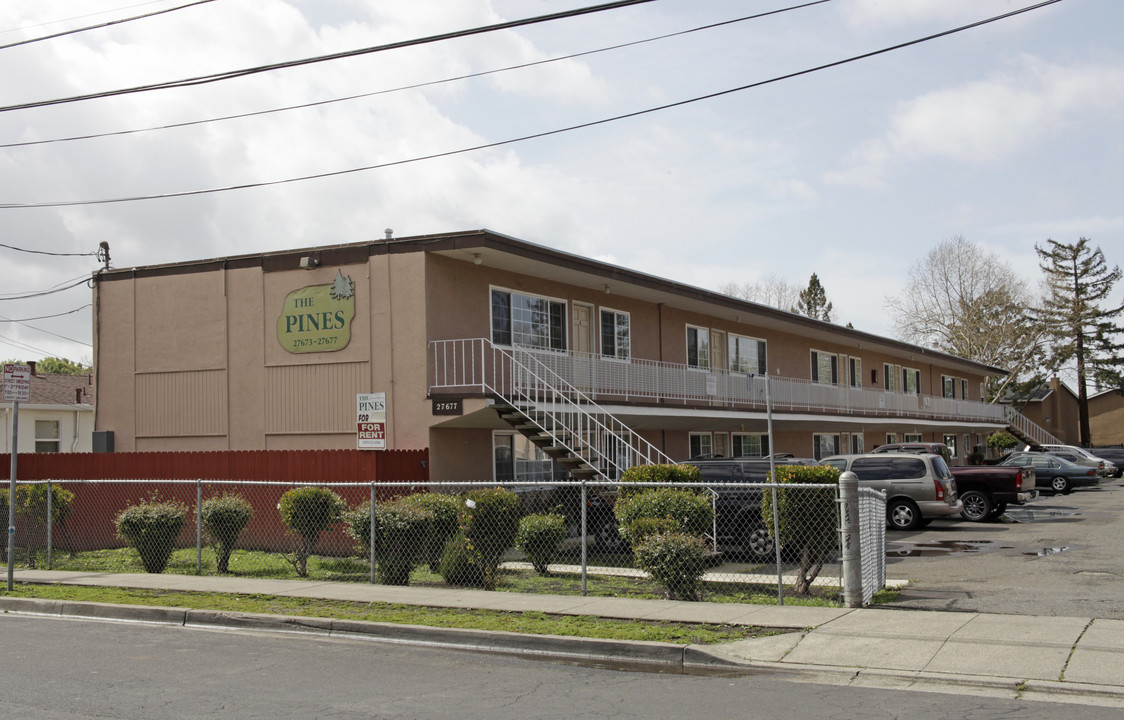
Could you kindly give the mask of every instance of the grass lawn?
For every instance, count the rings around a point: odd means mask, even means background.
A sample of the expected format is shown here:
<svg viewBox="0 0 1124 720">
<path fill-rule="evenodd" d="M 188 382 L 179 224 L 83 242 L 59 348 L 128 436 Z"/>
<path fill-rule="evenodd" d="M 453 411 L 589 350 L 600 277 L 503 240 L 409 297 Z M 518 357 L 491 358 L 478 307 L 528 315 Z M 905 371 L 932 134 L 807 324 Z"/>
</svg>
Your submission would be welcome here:
<svg viewBox="0 0 1124 720">
<path fill-rule="evenodd" d="M 141 573 L 144 569 L 136 552 L 129 548 L 79 552 L 73 557 L 62 551 L 55 551 L 51 569 L 66 571 Z M 505 592 L 572 595 L 582 594 L 580 574 L 555 574 L 540 577 L 535 572 L 503 569 L 497 591 Z M 293 579 L 297 576 L 292 564 L 282 553 L 236 550 L 229 560 L 229 575 L 248 578 Z M 767 583 L 703 582 L 699 595 L 701 601 L 774 605 L 778 603 L 775 579 Z M 666 597 L 666 591 L 659 584 L 644 578 L 587 574 L 586 592 L 588 596 L 657 599 Z M 344 582 L 370 582 L 370 566 L 358 557 L 310 556 L 307 566 L 309 580 Z M 840 587 L 816 588 L 814 595 L 796 597 L 786 590 L 785 604 L 830 607 L 839 606 L 841 599 Z M 171 574 L 197 574 L 197 556 L 194 548 L 176 550 L 164 571 Z M 422 587 L 449 587 L 440 575 L 421 564 L 411 575 L 410 585 Z M 629 567 L 631 562 L 628 555 L 591 558 L 590 565 Z M 201 570 L 204 575 L 217 575 L 214 551 L 206 546 L 202 552 Z M 45 567 L 45 556 L 41 553 L 37 567 Z"/>
</svg>

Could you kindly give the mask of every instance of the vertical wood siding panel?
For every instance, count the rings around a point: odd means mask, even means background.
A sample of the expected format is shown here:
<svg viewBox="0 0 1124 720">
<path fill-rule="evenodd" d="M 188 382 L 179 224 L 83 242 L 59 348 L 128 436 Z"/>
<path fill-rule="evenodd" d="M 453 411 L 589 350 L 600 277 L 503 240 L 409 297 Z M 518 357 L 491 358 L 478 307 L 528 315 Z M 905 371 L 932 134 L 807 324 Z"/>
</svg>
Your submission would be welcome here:
<svg viewBox="0 0 1124 720">
<path fill-rule="evenodd" d="M 355 394 L 368 391 L 369 362 L 316 365 L 267 367 L 266 384 L 266 434 L 317 433 L 353 433 L 355 429 Z"/>
<path fill-rule="evenodd" d="M 227 379 L 225 370 L 138 374 L 137 379 L 136 410 L 137 436 L 172 437 L 227 434 Z"/>
</svg>

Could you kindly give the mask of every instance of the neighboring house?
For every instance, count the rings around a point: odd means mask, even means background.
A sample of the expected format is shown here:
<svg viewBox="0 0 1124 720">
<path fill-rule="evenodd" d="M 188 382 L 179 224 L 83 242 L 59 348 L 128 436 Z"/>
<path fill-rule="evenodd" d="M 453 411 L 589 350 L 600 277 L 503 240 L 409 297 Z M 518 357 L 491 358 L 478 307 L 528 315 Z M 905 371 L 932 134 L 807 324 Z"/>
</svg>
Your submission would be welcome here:
<svg viewBox="0 0 1124 720">
<path fill-rule="evenodd" d="M 30 400 L 19 404 L 18 452 L 22 453 L 41 452 L 90 452 L 94 417 L 94 388 L 91 374 L 77 375 L 36 375 L 31 378 Z M 3 436 L 0 440 L 0 453 L 10 453 L 13 413 L 13 402 L 2 402 L 0 408 L 4 416 Z"/>
<path fill-rule="evenodd" d="M 102 272 L 95 275 L 96 431 L 111 432 L 118 451 L 317 448 L 356 448 L 361 428 L 365 443 L 396 449 L 428 449 L 431 481 L 506 480 L 569 475 L 605 482 L 630 465 L 705 455 L 743 456 L 782 451 L 805 457 L 866 450 L 891 441 L 945 441 L 962 460 L 992 432 L 1006 428 L 1009 409 L 980 400 L 985 378 L 1005 375 L 1001 369 L 480 230 Z M 357 406 L 359 394 L 383 392 L 386 403 Z"/>
<path fill-rule="evenodd" d="M 1088 401 L 1092 444 L 1094 447 L 1116 445 L 1124 445 L 1124 389 L 1113 389 L 1100 392 L 1089 397 Z"/>
<path fill-rule="evenodd" d="M 1055 376 L 1048 381 L 1043 381 L 1031 390 L 1019 395 L 1008 394 L 1001 402 L 1021 407 L 1021 414 L 1057 438 L 1056 444 L 1080 445 L 1079 418 L 1079 408 L 1077 394 Z"/>
</svg>

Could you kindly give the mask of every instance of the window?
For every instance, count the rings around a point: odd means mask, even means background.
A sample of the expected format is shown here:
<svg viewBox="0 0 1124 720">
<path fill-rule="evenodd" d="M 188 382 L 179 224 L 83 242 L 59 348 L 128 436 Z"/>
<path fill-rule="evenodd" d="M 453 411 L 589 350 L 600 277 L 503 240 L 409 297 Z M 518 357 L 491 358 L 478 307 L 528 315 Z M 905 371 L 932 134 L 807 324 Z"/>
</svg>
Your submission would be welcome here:
<svg viewBox="0 0 1124 720">
<path fill-rule="evenodd" d="M 687 365 L 694 368 L 709 369 L 710 365 L 709 340 L 709 329 L 687 325 L 686 332 L 687 354 Z"/>
<path fill-rule="evenodd" d="M 920 371 L 916 369 L 906 368 L 902 368 L 902 392 L 915 395 L 919 393 L 920 383 Z"/>
<path fill-rule="evenodd" d="M 824 384 L 838 384 L 838 355 L 813 350 L 811 353 L 811 378 L 813 382 Z"/>
<path fill-rule="evenodd" d="M 602 309 L 600 314 L 601 322 L 601 356 L 624 360 L 628 360 L 630 356 L 630 317 L 628 313 L 605 309 Z"/>
<path fill-rule="evenodd" d="M 968 382 L 965 378 L 960 380 L 961 388 L 961 399 L 966 400 L 968 399 Z"/>
<path fill-rule="evenodd" d="M 852 357 L 848 359 L 849 373 L 849 383 L 851 387 L 857 388 L 861 388 L 862 384 L 862 371 L 861 358 Z"/>
<path fill-rule="evenodd" d="M 894 457 L 892 460 L 892 476 L 896 479 L 917 479 L 924 478 L 926 474 L 926 465 L 924 460 L 920 458 Z"/>
<path fill-rule="evenodd" d="M 891 364 L 884 364 L 884 389 L 889 392 L 898 392 L 898 375 L 896 371 L 896 366 Z"/>
<path fill-rule="evenodd" d="M 814 457 L 818 460 L 822 459 L 831 455 L 839 454 L 839 448 L 840 436 L 837 434 L 813 434 L 814 451 Z"/>
<path fill-rule="evenodd" d="M 942 397 L 947 398 L 955 398 L 955 377 L 947 376 L 942 375 Z"/>
<path fill-rule="evenodd" d="M 508 432 L 495 432 L 493 438 L 494 478 L 497 483 L 503 484 L 541 482 L 551 481 L 553 474 L 553 462 L 549 457 L 522 435 Z"/>
<path fill-rule="evenodd" d="M 732 437 L 733 443 L 733 447 L 732 451 L 733 457 L 762 457 L 769 454 L 769 438 L 767 434 L 734 433 Z"/>
<path fill-rule="evenodd" d="M 60 452 L 60 440 L 59 421 L 55 420 L 35 420 L 35 452 L 40 453 L 55 453 Z"/>
<path fill-rule="evenodd" d="M 855 473 L 860 481 L 871 481 L 888 480 L 891 478 L 892 466 L 892 458 L 887 457 L 876 457 L 856 458 L 851 464 L 851 471 Z"/>
<path fill-rule="evenodd" d="M 944 444 L 949 447 L 950 450 L 953 457 L 958 457 L 957 444 L 957 436 L 954 434 L 946 434 L 942 436 Z"/>
<path fill-rule="evenodd" d="M 566 351 L 566 302 L 494 289 L 491 294 L 492 330 L 492 342 L 501 345 L 519 345 L 539 349 Z"/>
<path fill-rule="evenodd" d="M 898 443 L 898 437 L 896 433 L 887 433 L 886 438 L 886 444 L 894 444 Z"/>
<path fill-rule="evenodd" d="M 728 339 L 729 370 L 733 372 L 749 374 L 759 374 L 764 372 L 767 367 L 766 356 L 766 342 L 762 340 L 731 334 Z"/>
<path fill-rule="evenodd" d="M 854 454 L 861 454 L 865 452 L 864 445 L 864 436 L 861 434 L 852 434 L 850 440 L 850 446 L 851 444 L 850 452 Z"/>
<path fill-rule="evenodd" d="M 903 442 L 910 443 L 918 443 L 923 442 L 922 434 L 918 433 L 906 433 L 903 437 Z"/>
<path fill-rule="evenodd" d="M 689 444 L 690 442 L 690 450 L 689 457 L 694 458 L 713 455 L 712 439 L 710 433 L 690 433 Z"/>
</svg>

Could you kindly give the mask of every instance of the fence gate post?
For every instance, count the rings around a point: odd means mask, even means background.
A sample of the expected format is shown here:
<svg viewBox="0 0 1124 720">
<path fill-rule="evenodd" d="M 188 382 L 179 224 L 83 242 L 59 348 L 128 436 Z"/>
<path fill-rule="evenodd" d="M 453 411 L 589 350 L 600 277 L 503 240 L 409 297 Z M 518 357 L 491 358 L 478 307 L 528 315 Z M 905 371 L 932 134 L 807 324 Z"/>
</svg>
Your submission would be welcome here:
<svg viewBox="0 0 1124 720">
<path fill-rule="evenodd" d="M 196 534 L 197 566 L 197 574 L 202 574 L 201 567 L 202 539 L 201 512 L 201 479 L 197 478 L 196 485 L 196 526 L 197 530 Z"/>
<path fill-rule="evenodd" d="M 46 521 L 47 525 L 46 529 L 47 539 L 47 569 L 51 571 L 53 562 L 53 536 L 52 532 L 53 518 L 53 497 L 51 481 L 47 481 L 47 496 L 46 500 L 47 504 L 46 513 L 47 514 Z"/>
<path fill-rule="evenodd" d="M 370 511 L 369 534 L 369 549 L 370 575 L 369 580 L 370 584 L 376 584 L 375 555 L 375 543 L 376 537 L 375 514 L 375 494 L 376 496 L 375 481 L 370 482 Z"/>
<path fill-rule="evenodd" d="M 847 471 L 840 476 L 839 486 L 840 490 L 840 543 L 842 558 L 843 582 L 843 591 L 845 606 L 849 608 L 861 608 L 863 603 L 861 553 L 859 509 L 858 496 L 858 479 L 855 473 Z"/>
<path fill-rule="evenodd" d="M 581 482 L 581 528 L 580 532 L 581 536 L 581 592 L 582 596 L 587 596 L 587 526 L 588 506 L 587 487 L 584 477 Z"/>
</svg>

